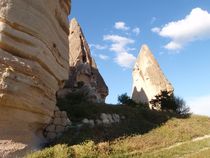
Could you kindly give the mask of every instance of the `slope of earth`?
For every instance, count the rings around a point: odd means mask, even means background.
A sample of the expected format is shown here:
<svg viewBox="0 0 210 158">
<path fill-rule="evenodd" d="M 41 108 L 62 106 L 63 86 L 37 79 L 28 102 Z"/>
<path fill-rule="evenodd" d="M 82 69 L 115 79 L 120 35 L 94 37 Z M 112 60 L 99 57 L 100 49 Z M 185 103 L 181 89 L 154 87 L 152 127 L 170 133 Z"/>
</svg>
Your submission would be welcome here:
<svg viewBox="0 0 210 158">
<path fill-rule="evenodd" d="M 151 111 L 145 107 L 142 106 L 138 107 L 131 107 L 123 105 L 117 105 L 113 106 L 102 104 L 94 104 L 82 102 L 78 103 L 73 106 L 68 104 L 68 100 L 60 102 L 62 109 L 66 109 L 73 122 L 73 127 L 60 138 L 41 151 L 33 152 L 25 157 L 30 158 L 49 158 L 88 157 L 140 157 L 144 158 L 165 157 L 204 157 L 210 153 L 210 118 L 202 116 L 193 115 L 184 117 L 181 117 L 171 113 L 163 112 Z M 92 127 L 84 126 L 80 128 L 76 126 L 83 118 L 94 119 L 98 117 L 102 113 L 115 113 L 125 117 L 125 119 L 116 124 L 108 126 L 96 126 Z"/>
</svg>

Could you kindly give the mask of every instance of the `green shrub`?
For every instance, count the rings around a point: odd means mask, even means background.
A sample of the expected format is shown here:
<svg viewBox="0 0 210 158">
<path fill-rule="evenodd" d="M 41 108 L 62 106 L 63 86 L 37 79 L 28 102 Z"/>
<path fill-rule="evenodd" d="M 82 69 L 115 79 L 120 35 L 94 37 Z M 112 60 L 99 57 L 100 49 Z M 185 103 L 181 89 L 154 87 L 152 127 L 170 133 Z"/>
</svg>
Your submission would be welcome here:
<svg viewBox="0 0 210 158">
<path fill-rule="evenodd" d="M 118 97 L 118 103 L 121 104 L 133 106 L 137 105 L 136 104 L 127 94 L 128 93 L 125 93 L 119 96 Z"/>
<path fill-rule="evenodd" d="M 176 108 L 176 112 L 179 114 L 189 114 L 190 110 L 190 109 L 186 104 L 186 103 L 182 98 L 178 97 L 174 97 L 175 101 Z"/>
<path fill-rule="evenodd" d="M 185 114 L 189 114 L 190 108 L 187 106 L 186 105 L 185 101 L 181 98 L 180 97 L 176 97 L 173 93 L 171 95 L 170 93 L 166 91 L 162 91 L 160 95 L 155 96 L 155 99 L 153 99 L 150 101 L 150 105 L 151 104 L 153 108 L 158 109 L 169 111 L 172 111 L 178 114 L 185 115 Z"/>
<path fill-rule="evenodd" d="M 149 109 L 149 108 L 148 104 L 144 103 L 137 103 L 132 100 L 127 94 L 128 93 L 125 93 L 119 96 L 118 97 L 118 104 L 120 104 L 136 108 L 140 108 L 143 109 L 141 108 L 145 109 Z"/>
<path fill-rule="evenodd" d="M 63 105 L 61 104 L 65 104 L 66 103 L 62 103 L 68 100 L 68 104 L 72 105 L 79 104 L 83 102 L 87 102 L 87 95 L 85 93 L 78 91 L 74 91 L 76 92 L 72 92 L 68 94 L 65 98 L 58 98 L 57 101 L 58 106 Z"/>
</svg>

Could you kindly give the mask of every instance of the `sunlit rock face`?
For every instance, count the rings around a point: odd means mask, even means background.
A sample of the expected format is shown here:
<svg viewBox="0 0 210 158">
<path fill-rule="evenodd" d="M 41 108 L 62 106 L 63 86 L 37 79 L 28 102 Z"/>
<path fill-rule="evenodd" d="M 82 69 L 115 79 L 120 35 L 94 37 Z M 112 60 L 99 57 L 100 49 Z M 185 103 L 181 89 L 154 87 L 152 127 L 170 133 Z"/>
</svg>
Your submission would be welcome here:
<svg viewBox="0 0 210 158">
<path fill-rule="evenodd" d="M 162 91 L 166 91 L 172 94 L 173 92 L 173 88 L 171 84 L 166 78 L 161 69 L 158 63 L 150 50 L 147 45 L 143 45 L 137 58 L 136 62 L 134 66 L 132 75 L 133 79 L 133 87 L 132 98 L 135 102 L 140 103 L 138 102 L 144 103 L 148 103 L 153 99 L 154 99 L 156 95 L 160 95 Z"/>
<path fill-rule="evenodd" d="M 85 92 L 87 95 L 89 101 L 96 102 L 105 102 L 106 97 L 108 94 L 108 88 L 103 78 L 100 73 L 94 60 L 91 55 L 90 49 L 80 26 L 76 19 L 72 19 L 70 23 L 69 47 L 69 59 L 70 57 L 69 66 L 70 66 L 69 79 L 66 83 L 65 89 L 59 93 L 62 95 L 63 93 L 64 95 L 70 91 L 71 93 L 73 90 Z"/>
<path fill-rule="evenodd" d="M 49 123 L 54 112 L 56 101 L 56 91 L 62 87 L 64 80 L 68 79 L 69 61 L 68 50 L 69 52 L 69 44 L 68 40 L 69 28 L 68 17 L 70 10 L 70 0 L 0 0 L 0 157 L 12 157 L 21 156 L 27 151 L 37 148 L 45 141 L 43 137 L 42 130 L 45 125 Z"/>
</svg>

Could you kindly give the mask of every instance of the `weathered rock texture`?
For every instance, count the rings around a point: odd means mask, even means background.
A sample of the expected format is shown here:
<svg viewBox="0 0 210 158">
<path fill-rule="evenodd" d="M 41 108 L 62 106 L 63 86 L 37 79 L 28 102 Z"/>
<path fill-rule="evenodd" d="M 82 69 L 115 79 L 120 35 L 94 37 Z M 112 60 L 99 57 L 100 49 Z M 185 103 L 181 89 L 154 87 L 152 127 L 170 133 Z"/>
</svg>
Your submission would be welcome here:
<svg viewBox="0 0 210 158">
<path fill-rule="evenodd" d="M 147 45 L 143 45 L 140 51 L 140 53 L 137 59 L 133 69 L 133 87 L 132 98 L 135 102 L 140 103 L 138 102 L 145 103 L 149 103 L 156 95 L 160 95 L 162 90 L 171 93 L 173 92 L 173 88 L 171 84 L 166 78 L 163 73 L 159 65 L 155 59 L 152 53 L 148 47 Z"/>
<path fill-rule="evenodd" d="M 23 150 L 30 150 L 39 146 L 43 141 L 42 130 L 44 125 L 49 123 L 54 112 L 56 101 L 55 93 L 63 84 L 64 80 L 68 78 L 68 70 L 69 66 L 68 61 L 69 58 L 68 53 L 68 36 L 69 30 L 68 19 L 67 17 L 70 11 L 70 0 L 0 0 L 0 157 L 14 157 L 23 154 Z"/>
<path fill-rule="evenodd" d="M 66 93 L 68 88 L 73 89 L 82 90 L 82 91 L 87 93 L 88 97 L 89 100 L 95 102 L 104 102 L 106 97 L 108 94 L 108 88 L 97 68 L 96 64 L 94 60 L 91 56 L 90 50 L 87 42 L 81 29 L 81 28 L 76 19 L 72 19 L 70 23 L 69 47 L 69 55 L 70 59 L 69 63 L 70 67 L 69 80 L 66 84 Z"/>
<path fill-rule="evenodd" d="M 64 111 L 60 111 L 56 106 L 55 112 L 54 110 L 54 114 L 50 122 L 44 129 L 43 133 L 46 138 L 50 141 L 52 141 L 56 138 L 60 137 L 63 133 L 63 132 L 67 131 L 70 127 L 71 126 L 71 122 L 68 117 L 66 112 Z"/>
<path fill-rule="evenodd" d="M 113 124 L 120 123 L 120 115 L 116 114 L 111 114 L 101 113 L 100 118 L 95 120 L 91 119 L 86 119 L 88 118 L 83 119 L 82 122 L 85 125 L 89 125 L 90 127 L 99 126 L 109 126 Z"/>
</svg>

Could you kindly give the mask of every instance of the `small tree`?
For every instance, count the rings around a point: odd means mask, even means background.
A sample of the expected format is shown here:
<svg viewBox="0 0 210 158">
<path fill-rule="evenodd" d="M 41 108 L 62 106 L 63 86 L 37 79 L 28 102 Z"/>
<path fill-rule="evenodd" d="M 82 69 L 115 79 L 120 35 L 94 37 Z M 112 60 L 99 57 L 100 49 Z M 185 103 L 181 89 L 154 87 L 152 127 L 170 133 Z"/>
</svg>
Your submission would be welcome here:
<svg viewBox="0 0 210 158">
<path fill-rule="evenodd" d="M 133 106 L 137 104 L 126 94 L 128 93 L 125 93 L 119 96 L 118 97 L 118 103 L 120 104 L 129 105 Z"/>
<path fill-rule="evenodd" d="M 186 103 L 183 99 L 179 97 L 175 97 L 174 100 L 175 98 L 176 111 L 177 113 L 182 115 L 189 114 L 190 110 L 190 109 L 186 104 Z"/>
<path fill-rule="evenodd" d="M 158 109 L 158 108 L 162 110 L 172 110 L 172 111 L 182 115 L 187 114 L 189 113 L 190 109 L 191 108 L 187 107 L 185 102 L 182 98 L 174 96 L 173 92 L 172 94 L 166 91 L 162 91 L 160 95 L 155 96 L 155 99 L 152 99 L 150 102 L 150 103 L 154 108 Z"/>
</svg>

